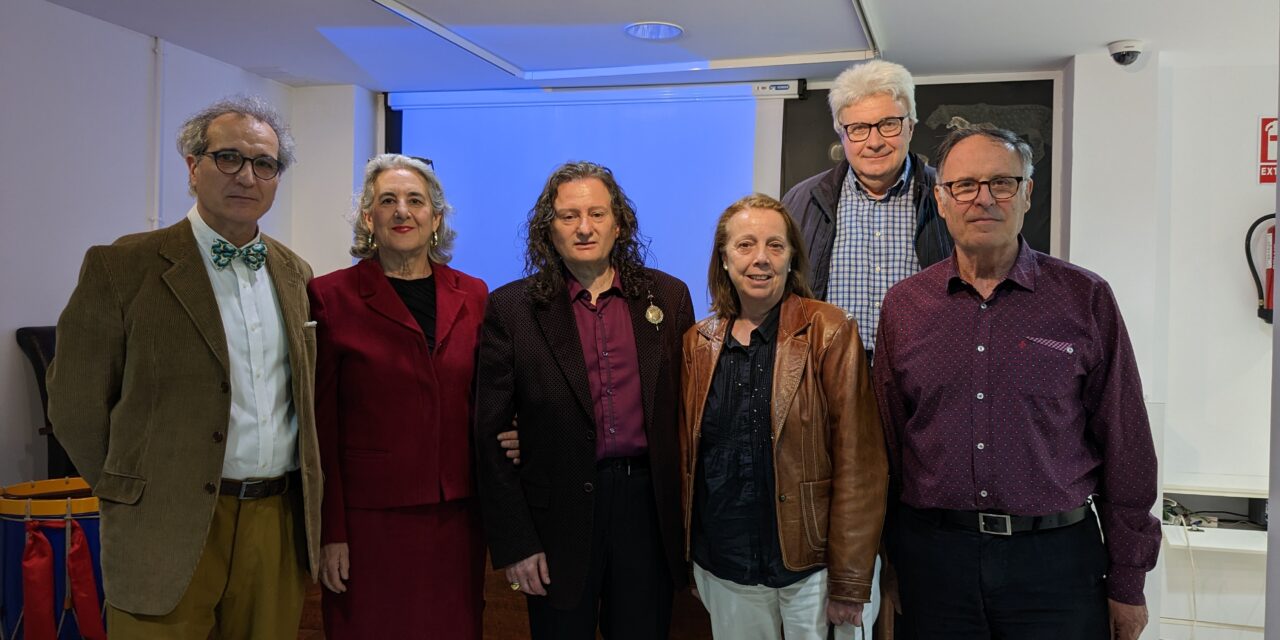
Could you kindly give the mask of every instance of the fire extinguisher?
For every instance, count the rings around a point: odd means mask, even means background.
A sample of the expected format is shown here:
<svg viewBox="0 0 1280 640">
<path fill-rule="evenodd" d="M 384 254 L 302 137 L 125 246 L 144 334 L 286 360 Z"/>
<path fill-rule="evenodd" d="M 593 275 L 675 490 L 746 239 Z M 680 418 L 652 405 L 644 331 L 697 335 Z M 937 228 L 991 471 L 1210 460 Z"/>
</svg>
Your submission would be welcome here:
<svg viewBox="0 0 1280 640">
<path fill-rule="evenodd" d="M 1273 293 L 1275 257 L 1275 222 L 1265 229 L 1264 248 L 1264 264 L 1265 290 L 1263 281 L 1259 276 L 1258 267 L 1253 258 L 1253 242 L 1255 231 L 1267 221 L 1276 219 L 1276 214 L 1272 213 L 1262 216 L 1253 222 L 1246 234 L 1245 243 L 1246 258 L 1256 287 L 1258 299 L 1258 317 L 1268 323 L 1272 323 L 1274 306 Z"/>
</svg>

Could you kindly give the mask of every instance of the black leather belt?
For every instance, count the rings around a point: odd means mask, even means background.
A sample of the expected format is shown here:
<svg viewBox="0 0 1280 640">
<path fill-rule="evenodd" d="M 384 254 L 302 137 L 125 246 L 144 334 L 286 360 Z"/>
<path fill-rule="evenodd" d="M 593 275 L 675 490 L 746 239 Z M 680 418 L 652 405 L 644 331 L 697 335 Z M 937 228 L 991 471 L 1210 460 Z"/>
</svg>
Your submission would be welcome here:
<svg viewBox="0 0 1280 640">
<path fill-rule="evenodd" d="M 1036 516 L 1020 516 L 986 512 L 937 509 L 921 509 L 907 508 L 925 518 L 951 527 L 993 535 L 1010 535 L 1032 531 L 1053 529 L 1073 525 L 1085 520 L 1090 511 L 1090 505 L 1086 504 L 1074 509 L 1058 513 Z"/>
<path fill-rule="evenodd" d="M 625 471 L 629 475 L 633 469 L 649 469 L 649 460 L 646 454 L 641 456 L 619 457 L 615 457 L 605 458 L 597 461 L 597 471 L 613 469 Z"/>
<path fill-rule="evenodd" d="M 293 485 L 299 483 L 299 471 L 294 471 L 278 477 L 258 480 L 238 480 L 223 478 L 221 482 L 220 491 L 221 495 L 233 496 L 242 499 L 257 499 L 275 496 L 283 494 Z"/>
</svg>

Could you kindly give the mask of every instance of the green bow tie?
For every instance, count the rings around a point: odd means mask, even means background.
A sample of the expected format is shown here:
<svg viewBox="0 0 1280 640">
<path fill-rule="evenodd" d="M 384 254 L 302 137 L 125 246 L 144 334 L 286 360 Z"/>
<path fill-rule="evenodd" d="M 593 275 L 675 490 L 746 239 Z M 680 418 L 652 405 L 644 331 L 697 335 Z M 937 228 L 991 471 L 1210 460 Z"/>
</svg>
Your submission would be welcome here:
<svg viewBox="0 0 1280 640">
<path fill-rule="evenodd" d="M 259 270 L 265 263 L 267 252 L 267 246 L 261 239 L 243 248 L 238 249 L 229 243 L 221 239 L 216 239 L 211 248 L 212 262 L 217 270 L 221 270 L 227 267 L 233 259 L 240 257 L 247 267 L 254 271 Z"/>
</svg>

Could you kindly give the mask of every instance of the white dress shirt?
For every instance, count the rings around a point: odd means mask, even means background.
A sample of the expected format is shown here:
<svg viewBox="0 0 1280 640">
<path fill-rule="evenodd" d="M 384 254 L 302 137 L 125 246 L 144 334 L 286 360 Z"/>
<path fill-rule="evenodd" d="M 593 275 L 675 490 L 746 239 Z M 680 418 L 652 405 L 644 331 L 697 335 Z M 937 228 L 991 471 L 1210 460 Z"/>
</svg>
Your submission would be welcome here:
<svg viewBox="0 0 1280 640">
<path fill-rule="evenodd" d="M 282 314 L 266 265 L 257 271 L 250 270 L 238 256 L 221 271 L 214 266 L 210 249 L 217 239 L 226 240 L 208 226 L 193 205 L 188 214 L 218 305 L 228 349 L 231 392 L 231 405 L 222 477 L 240 480 L 275 477 L 297 468 L 297 419 L 292 402 L 289 354 Z"/>
</svg>

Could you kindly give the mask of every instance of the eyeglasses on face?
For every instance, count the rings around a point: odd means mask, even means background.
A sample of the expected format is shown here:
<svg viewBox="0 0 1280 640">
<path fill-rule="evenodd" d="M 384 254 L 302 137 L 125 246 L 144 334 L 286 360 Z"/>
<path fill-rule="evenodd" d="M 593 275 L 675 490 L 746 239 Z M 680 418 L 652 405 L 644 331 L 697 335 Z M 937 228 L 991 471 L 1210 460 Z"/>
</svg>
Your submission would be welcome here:
<svg viewBox="0 0 1280 640">
<path fill-rule="evenodd" d="M 841 125 L 849 142 L 860 142 L 868 139 L 872 128 L 876 129 L 882 137 L 888 138 L 897 136 L 903 131 L 904 123 L 910 117 L 905 116 L 887 117 L 875 123 L 862 123 L 858 122 Z"/>
<path fill-rule="evenodd" d="M 246 157 L 236 150 L 220 150 L 199 154 L 212 157 L 216 167 L 220 172 L 229 175 L 235 175 L 239 173 L 247 161 L 251 164 L 253 174 L 260 180 L 270 180 L 276 177 L 280 171 L 280 161 L 268 155 L 264 155 L 253 158 Z"/>
<path fill-rule="evenodd" d="M 977 198 L 982 186 L 986 185 L 993 199 L 1000 201 L 1009 200 L 1017 194 L 1021 184 L 1026 178 L 1019 176 L 998 176 L 987 180 L 963 179 L 943 183 L 939 183 L 955 201 L 963 203 L 972 202 Z"/>
</svg>

